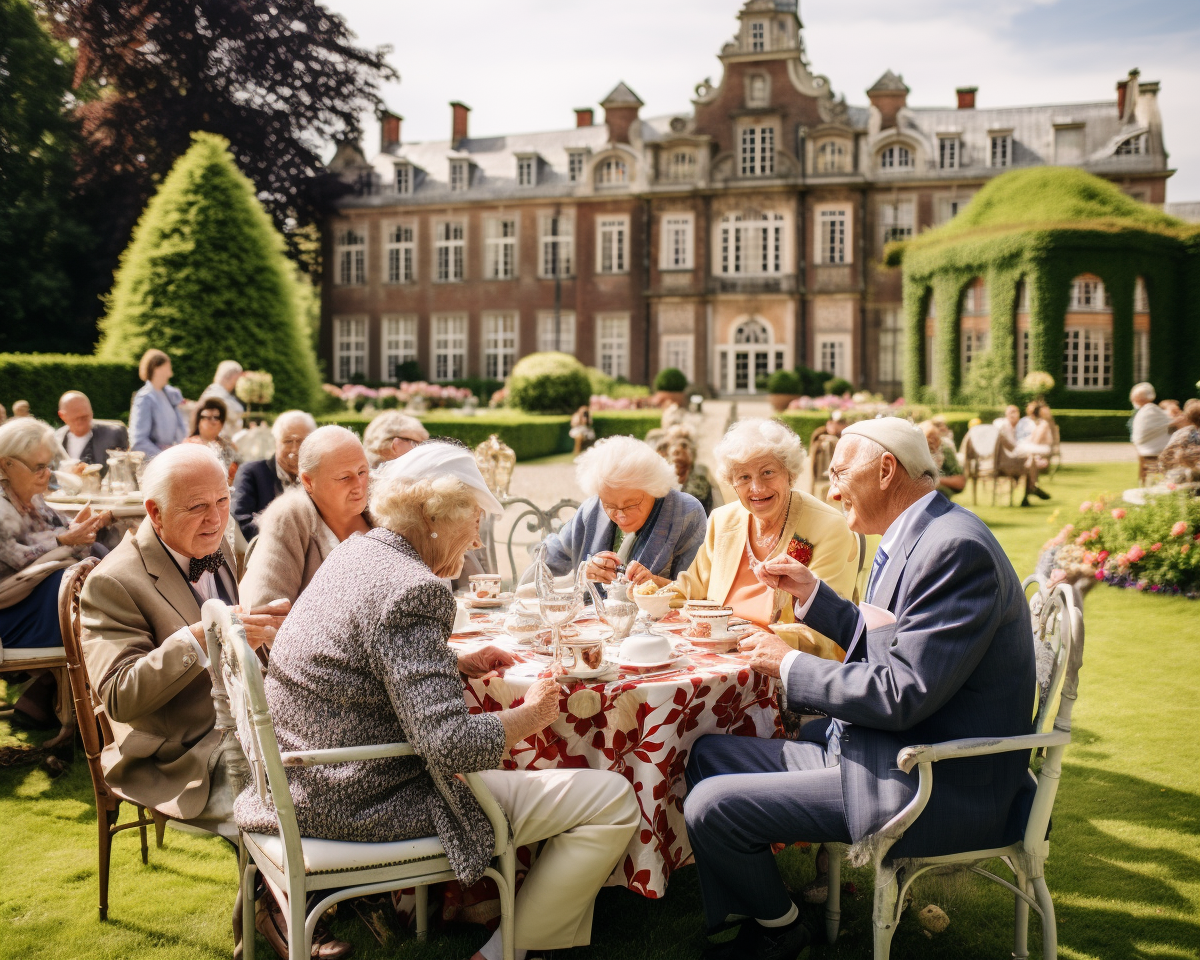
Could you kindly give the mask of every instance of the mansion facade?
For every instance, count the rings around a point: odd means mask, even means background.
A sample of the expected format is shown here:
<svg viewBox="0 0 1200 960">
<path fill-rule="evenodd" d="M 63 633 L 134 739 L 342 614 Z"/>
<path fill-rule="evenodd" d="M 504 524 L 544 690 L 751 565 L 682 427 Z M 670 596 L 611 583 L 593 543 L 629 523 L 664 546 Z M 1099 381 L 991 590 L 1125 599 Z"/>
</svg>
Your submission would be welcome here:
<svg viewBox="0 0 1200 960">
<path fill-rule="evenodd" d="M 1168 170 L 1156 84 L 1141 82 L 1135 71 L 1117 84 L 1115 100 L 992 110 L 975 107 L 975 88 L 958 88 L 955 108 L 910 107 L 902 78 L 888 71 L 867 91 L 869 106 L 848 105 L 807 62 L 796 0 L 748 0 L 738 14 L 738 33 L 721 51 L 722 78 L 697 84 L 691 113 L 643 118 L 641 100 L 622 82 L 602 101 L 603 123 L 579 108 L 574 128 L 551 132 L 479 138 L 469 136 L 469 107 L 452 102 L 449 141 L 405 143 L 398 114 L 383 114 L 380 151 L 368 161 L 358 145 L 342 144 L 330 166 L 354 187 L 325 225 L 320 351 L 333 380 L 391 380 L 405 361 L 416 361 L 430 380 L 506 376 L 520 355 L 561 349 L 608 374 L 647 384 L 664 367 L 682 368 L 696 388 L 721 395 L 754 394 L 759 376 L 803 364 L 894 397 L 903 389 L 904 327 L 901 273 L 882 263 L 884 245 L 947 221 L 992 177 L 1014 168 L 1051 164 L 1077 166 L 1103 177 L 1145 203 L 1163 204 Z"/>
</svg>

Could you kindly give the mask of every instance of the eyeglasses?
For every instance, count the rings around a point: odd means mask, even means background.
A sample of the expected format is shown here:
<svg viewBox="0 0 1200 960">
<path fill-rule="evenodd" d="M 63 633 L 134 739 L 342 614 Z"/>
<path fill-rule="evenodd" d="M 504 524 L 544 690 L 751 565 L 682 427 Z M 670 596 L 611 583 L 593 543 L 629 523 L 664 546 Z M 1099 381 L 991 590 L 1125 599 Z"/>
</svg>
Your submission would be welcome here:
<svg viewBox="0 0 1200 960">
<path fill-rule="evenodd" d="M 399 441 L 413 446 L 418 445 L 423 442 L 423 440 L 404 436 L 395 436 L 392 441 Z"/>
<path fill-rule="evenodd" d="M 34 476 L 42 475 L 50 472 L 51 468 L 51 463 L 43 463 L 35 465 L 31 465 L 27 463 L 22 459 L 14 456 L 6 459 L 19 463 Z"/>
<path fill-rule="evenodd" d="M 631 514 L 636 512 L 642 505 L 645 499 L 645 494 L 637 500 L 631 503 L 621 506 L 619 506 L 601 501 L 601 505 L 604 511 L 610 516 L 620 515 L 627 517 Z"/>
<path fill-rule="evenodd" d="M 200 414 L 198 419 L 201 420 L 220 421 L 223 419 L 220 414 L 214 413 L 212 414 Z"/>
</svg>

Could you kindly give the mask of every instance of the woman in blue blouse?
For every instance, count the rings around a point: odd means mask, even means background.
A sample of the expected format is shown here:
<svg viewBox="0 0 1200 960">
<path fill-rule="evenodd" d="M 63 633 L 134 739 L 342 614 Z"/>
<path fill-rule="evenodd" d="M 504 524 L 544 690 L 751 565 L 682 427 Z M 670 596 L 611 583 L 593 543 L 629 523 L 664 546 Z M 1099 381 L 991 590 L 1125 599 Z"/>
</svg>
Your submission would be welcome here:
<svg viewBox="0 0 1200 960">
<path fill-rule="evenodd" d="M 139 364 L 139 376 L 145 382 L 133 398 L 129 431 L 131 449 L 143 452 L 148 460 L 165 449 L 184 440 L 188 434 L 187 422 L 180 408 L 183 398 L 179 389 L 168 384 L 173 372 L 170 359 L 163 351 L 151 348 L 144 353 Z"/>
</svg>

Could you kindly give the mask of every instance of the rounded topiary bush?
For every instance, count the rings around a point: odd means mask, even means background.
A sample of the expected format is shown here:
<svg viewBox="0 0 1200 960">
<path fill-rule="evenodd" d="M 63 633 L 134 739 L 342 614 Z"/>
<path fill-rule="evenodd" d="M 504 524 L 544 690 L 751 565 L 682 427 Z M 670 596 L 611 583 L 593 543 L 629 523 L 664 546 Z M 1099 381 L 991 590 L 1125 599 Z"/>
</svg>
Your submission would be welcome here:
<svg viewBox="0 0 1200 960">
<path fill-rule="evenodd" d="M 773 394 L 800 395 L 803 391 L 803 382 L 798 374 L 792 370 L 781 369 L 770 375 L 767 381 L 768 392 Z"/>
<path fill-rule="evenodd" d="M 654 382 L 654 390 L 664 392 L 682 392 L 687 389 L 688 381 L 686 374 L 677 368 L 669 367 L 660 371 L 657 375 Z"/>
<path fill-rule="evenodd" d="M 509 404 L 525 411 L 539 413 L 572 413 L 580 407 L 588 404 L 591 396 L 591 386 L 586 369 L 574 356 L 560 352 L 533 353 L 520 360 L 513 369 L 507 384 Z"/>
<path fill-rule="evenodd" d="M 853 386 L 847 379 L 836 377 L 827 381 L 824 386 L 827 395 L 842 396 L 853 392 Z"/>
</svg>

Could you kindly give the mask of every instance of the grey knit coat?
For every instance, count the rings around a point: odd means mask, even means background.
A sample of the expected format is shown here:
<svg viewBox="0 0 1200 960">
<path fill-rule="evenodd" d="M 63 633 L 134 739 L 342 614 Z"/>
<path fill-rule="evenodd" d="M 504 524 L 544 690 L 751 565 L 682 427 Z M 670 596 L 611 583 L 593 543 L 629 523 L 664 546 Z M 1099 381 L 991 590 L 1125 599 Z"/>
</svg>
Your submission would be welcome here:
<svg viewBox="0 0 1200 960">
<path fill-rule="evenodd" d="M 489 821 L 465 784 L 452 775 L 498 768 L 505 748 L 504 726 L 495 714 L 469 715 L 456 657 L 447 644 L 456 608 L 451 593 L 400 535 L 379 527 L 366 535 L 350 537 L 329 555 L 286 619 L 271 650 L 265 690 L 281 751 L 411 742 L 417 756 L 291 769 L 287 771 L 301 836 L 350 841 L 380 842 L 439 835 L 456 875 L 465 884 L 475 883 L 491 860 L 495 837 Z M 252 832 L 277 832 L 274 807 L 249 788 L 237 798 L 234 815 L 240 826 Z"/>
</svg>

